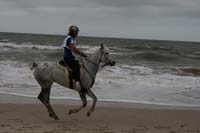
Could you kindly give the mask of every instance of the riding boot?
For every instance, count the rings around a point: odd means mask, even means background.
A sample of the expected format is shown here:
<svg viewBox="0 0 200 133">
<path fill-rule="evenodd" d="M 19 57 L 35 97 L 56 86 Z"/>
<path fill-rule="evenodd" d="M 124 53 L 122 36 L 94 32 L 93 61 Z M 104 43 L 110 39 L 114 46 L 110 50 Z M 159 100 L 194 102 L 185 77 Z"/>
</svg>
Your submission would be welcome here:
<svg viewBox="0 0 200 133">
<path fill-rule="evenodd" d="M 75 87 L 74 85 L 75 90 L 81 91 L 79 90 L 81 90 L 80 83 L 81 82 L 77 81 L 75 83 Z"/>
</svg>

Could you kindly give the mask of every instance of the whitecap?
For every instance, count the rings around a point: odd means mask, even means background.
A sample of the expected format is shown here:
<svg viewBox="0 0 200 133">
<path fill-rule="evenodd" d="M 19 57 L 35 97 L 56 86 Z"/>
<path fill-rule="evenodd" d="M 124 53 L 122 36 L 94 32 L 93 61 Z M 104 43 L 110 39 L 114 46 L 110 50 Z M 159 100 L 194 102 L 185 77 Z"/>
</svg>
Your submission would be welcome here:
<svg viewBox="0 0 200 133">
<path fill-rule="evenodd" d="M 155 74 L 153 69 L 146 66 L 137 66 L 118 64 L 113 67 L 106 67 L 97 74 L 96 81 L 92 89 L 99 99 L 103 101 L 125 101 L 143 103 L 154 103 L 180 105 L 199 105 L 200 101 L 199 97 L 196 92 L 200 91 L 185 90 L 185 88 L 196 88 L 197 90 L 200 83 L 200 77 L 193 77 L 174 75 L 167 73 L 159 74 Z M 37 97 L 40 91 L 40 87 L 34 78 L 32 72 L 29 68 L 29 64 L 23 64 L 17 65 L 17 62 L 9 61 L 4 61 L 0 63 L 0 93 L 13 94 L 28 96 L 32 96 Z M 78 94 L 76 91 L 70 90 L 55 83 L 52 88 L 51 97 L 58 99 L 80 99 Z M 193 96 L 195 98 L 190 98 Z"/>
<path fill-rule="evenodd" d="M 24 43 L 20 44 L 10 43 L 11 42 L 7 43 L 4 43 L 0 42 L 0 47 L 4 47 L 15 48 L 20 48 L 18 49 L 22 48 L 37 49 L 45 50 L 45 49 L 50 50 L 54 50 L 63 49 L 61 47 L 57 46 L 53 46 L 39 45 L 28 43 Z"/>
</svg>

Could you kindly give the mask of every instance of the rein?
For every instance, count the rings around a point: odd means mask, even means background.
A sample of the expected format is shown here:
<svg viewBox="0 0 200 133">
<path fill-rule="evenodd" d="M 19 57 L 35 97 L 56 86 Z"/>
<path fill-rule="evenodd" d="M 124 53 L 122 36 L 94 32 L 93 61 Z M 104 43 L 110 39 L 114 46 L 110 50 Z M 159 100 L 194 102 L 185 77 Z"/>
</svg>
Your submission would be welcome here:
<svg viewBox="0 0 200 133">
<path fill-rule="evenodd" d="M 85 57 L 86 60 L 94 65 L 99 66 L 97 64 L 90 60 L 86 58 Z"/>
<path fill-rule="evenodd" d="M 97 64 L 87 58 L 85 58 L 87 61 L 94 65 L 99 66 Z M 99 61 L 100 62 L 102 62 L 102 58 L 103 52 L 101 49 L 101 55 Z"/>
<path fill-rule="evenodd" d="M 95 81 L 95 77 L 92 76 L 89 71 L 86 67 L 83 61 L 83 66 L 84 68 L 87 72 L 92 80 L 92 85 L 93 85 Z M 94 63 L 94 62 L 86 58 L 85 58 L 88 62 L 94 65 L 98 66 L 98 64 Z M 101 55 L 99 61 L 100 63 L 102 60 L 103 50 L 102 52 L 101 50 Z"/>
</svg>

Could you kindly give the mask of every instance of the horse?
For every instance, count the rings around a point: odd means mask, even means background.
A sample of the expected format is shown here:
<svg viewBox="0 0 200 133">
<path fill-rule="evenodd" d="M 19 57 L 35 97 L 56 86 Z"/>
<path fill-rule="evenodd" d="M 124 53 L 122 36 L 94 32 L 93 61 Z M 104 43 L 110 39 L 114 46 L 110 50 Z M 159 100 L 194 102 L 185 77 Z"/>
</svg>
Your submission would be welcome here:
<svg viewBox="0 0 200 133">
<path fill-rule="evenodd" d="M 50 117 L 54 119 L 55 120 L 59 120 L 58 116 L 57 116 L 52 107 L 50 103 L 50 93 L 52 85 L 55 82 L 62 86 L 63 86 L 69 89 L 72 89 L 78 92 L 82 102 L 82 106 L 78 107 L 79 108 L 70 109 L 68 113 L 69 115 L 75 113 L 79 112 L 81 110 L 86 107 L 87 103 L 86 96 L 87 95 L 93 99 L 93 101 L 92 105 L 88 111 L 87 114 L 88 118 L 90 116 L 93 111 L 94 113 L 96 102 L 97 102 L 97 98 L 91 89 L 92 88 L 95 81 L 96 75 L 100 67 L 100 64 L 104 66 L 114 66 L 115 62 L 110 55 L 109 50 L 110 49 L 102 44 L 100 45 L 102 46 L 88 57 L 86 58 L 82 58 L 81 76 L 80 83 L 80 88 L 70 88 L 70 80 L 68 74 L 70 74 L 63 69 L 58 68 L 58 67 L 57 63 L 42 63 L 36 64 L 38 63 L 33 62 L 31 69 L 32 70 L 34 70 L 33 73 L 35 80 L 37 81 L 41 88 L 41 92 L 39 93 L 38 98 L 44 105 L 47 109 Z"/>
</svg>

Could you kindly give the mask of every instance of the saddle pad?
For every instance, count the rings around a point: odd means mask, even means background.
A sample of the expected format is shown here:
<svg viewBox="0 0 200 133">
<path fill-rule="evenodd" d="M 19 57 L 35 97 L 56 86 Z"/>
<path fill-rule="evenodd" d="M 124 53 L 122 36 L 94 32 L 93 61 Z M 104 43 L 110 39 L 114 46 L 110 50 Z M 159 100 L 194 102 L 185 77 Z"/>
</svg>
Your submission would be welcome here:
<svg viewBox="0 0 200 133">
<path fill-rule="evenodd" d="M 72 72 L 72 70 L 67 66 L 65 67 L 65 66 L 61 65 L 59 62 L 56 63 L 56 65 L 59 69 L 62 69 L 63 71 L 65 71 L 65 77 L 68 78 L 67 76 L 69 75 L 69 72 Z M 79 64 L 80 65 L 80 80 L 82 79 L 83 76 L 83 65 L 82 64 Z M 67 67 L 67 68 L 66 67 Z"/>
<path fill-rule="evenodd" d="M 56 63 L 57 68 L 62 69 L 65 73 L 65 77 L 67 81 L 69 73 L 66 67 L 59 64 L 59 62 Z"/>
</svg>

